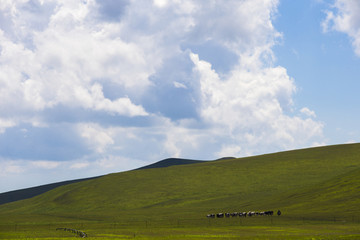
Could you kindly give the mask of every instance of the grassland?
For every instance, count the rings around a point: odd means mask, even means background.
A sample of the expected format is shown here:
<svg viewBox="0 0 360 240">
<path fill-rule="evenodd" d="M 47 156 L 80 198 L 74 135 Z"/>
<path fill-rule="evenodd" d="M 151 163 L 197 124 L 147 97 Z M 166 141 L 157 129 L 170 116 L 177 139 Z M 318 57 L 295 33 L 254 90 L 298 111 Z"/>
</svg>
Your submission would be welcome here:
<svg viewBox="0 0 360 240">
<path fill-rule="evenodd" d="M 241 225 L 229 224 L 228 226 L 188 227 L 181 226 L 179 227 L 143 227 L 143 228 L 131 226 L 132 227 L 120 227 L 115 224 L 83 224 L 82 227 L 87 229 L 88 238 L 91 239 L 359 239 L 359 225 L 351 224 L 339 224 L 319 223 L 291 225 L 287 224 L 281 225 L 257 225 Z M 41 225 L 40 224 L 28 226 L 21 225 L 16 227 L 16 230 L 10 230 L 1 231 L 0 237 L 2 239 L 79 239 L 74 234 L 63 231 L 56 231 L 56 226 L 51 224 Z"/>
<path fill-rule="evenodd" d="M 89 239 L 313 239 L 360 239 L 359 223 L 344 222 L 338 218 L 338 222 L 320 220 L 316 221 L 308 219 L 294 221 L 294 219 L 273 217 L 265 219 L 264 218 L 232 219 L 184 219 L 170 222 L 166 221 L 158 221 L 110 222 L 66 222 L 32 223 L 9 225 L 0 225 L 0 239 L 74 239 L 78 238 L 75 234 L 68 232 L 55 230 L 60 226 L 75 228 L 86 232 Z"/>
<path fill-rule="evenodd" d="M 217 238 L 240 239 L 360 239 L 360 144 L 347 144 L 283 152 L 237 159 L 228 159 L 197 164 L 175 166 L 164 168 L 135 170 L 127 172 L 111 174 L 103 177 L 60 187 L 31 199 L 0 205 L 0 238 L 53 238 L 72 237 L 67 233 L 60 233 L 53 230 L 59 227 L 70 227 L 85 231 L 93 237 L 105 239 L 110 238 L 167 239 L 212 239 Z M 248 218 L 206 219 L 206 214 L 210 213 L 257 210 L 276 210 L 281 208 L 282 216 Z"/>
</svg>

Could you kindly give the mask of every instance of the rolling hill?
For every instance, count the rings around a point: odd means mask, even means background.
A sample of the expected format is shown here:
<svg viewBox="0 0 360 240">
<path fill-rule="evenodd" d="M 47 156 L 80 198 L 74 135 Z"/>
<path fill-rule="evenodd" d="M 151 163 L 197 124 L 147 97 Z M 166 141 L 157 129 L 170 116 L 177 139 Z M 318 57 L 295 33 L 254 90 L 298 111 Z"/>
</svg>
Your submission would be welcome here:
<svg viewBox="0 0 360 240">
<path fill-rule="evenodd" d="M 9 215 L 13 219 L 27 219 L 23 216 L 41 216 L 49 220 L 53 218 L 92 220 L 152 219 L 195 218 L 203 217 L 207 213 L 256 210 L 281 209 L 287 216 L 295 218 L 307 216 L 318 217 L 360 215 L 360 144 L 346 144 L 297 150 L 235 159 L 230 158 L 213 161 L 190 164 L 169 166 L 165 168 L 153 168 L 136 170 L 108 175 L 59 187 L 33 198 L 6 204 L 0 205 L 0 220 Z"/>
<path fill-rule="evenodd" d="M 13 202 L 34 197 L 38 195 L 42 194 L 51 190 L 58 187 L 74 183 L 83 181 L 97 178 L 102 176 L 97 176 L 97 177 L 78 179 L 66 181 L 59 182 L 48 184 L 22 189 L 1 193 L 0 194 L 0 205 L 6 203 Z M 149 165 L 144 166 L 138 169 L 138 170 L 142 169 L 159 168 L 172 166 L 205 162 L 205 161 L 174 158 L 168 158 Z"/>
</svg>

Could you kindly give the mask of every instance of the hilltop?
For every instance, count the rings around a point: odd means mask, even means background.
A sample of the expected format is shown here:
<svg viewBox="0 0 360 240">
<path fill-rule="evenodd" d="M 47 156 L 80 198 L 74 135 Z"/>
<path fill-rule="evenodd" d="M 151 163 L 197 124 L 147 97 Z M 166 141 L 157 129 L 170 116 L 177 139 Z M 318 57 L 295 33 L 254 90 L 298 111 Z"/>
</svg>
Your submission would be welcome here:
<svg viewBox="0 0 360 240">
<path fill-rule="evenodd" d="M 190 164 L 168 166 L 164 168 L 151 168 L 111 174 L 101 177 L 59 187 L 33 198 L 6 204 L 0 205 L 0 219 L 4 219 L 1 215 L 10 216 L 14 219 L 30 216 L 41 216 L 45 218 L 94 220 L 149 219 L 200 218 L 208 213 L 215 212 L 279 209 L 288 217 L 297 218 L 308 216 L 320 218 L 330 216 L 348 216 L 360 214 L 360 144 L 346 144 L 289 151 L 235 159 L 231 158 Z"/>
<path fill-rule="evenodd" d="M 173 166 L 180 165 L 190 164 L 206 162 L 207 161 L 199 160 L 195 160 L 176 158 L 169 158 L 162 160 L 152 164 L 142 167 L 141 167 L 136 170 L 155 168 L 161 168 Z"/>
</svg>

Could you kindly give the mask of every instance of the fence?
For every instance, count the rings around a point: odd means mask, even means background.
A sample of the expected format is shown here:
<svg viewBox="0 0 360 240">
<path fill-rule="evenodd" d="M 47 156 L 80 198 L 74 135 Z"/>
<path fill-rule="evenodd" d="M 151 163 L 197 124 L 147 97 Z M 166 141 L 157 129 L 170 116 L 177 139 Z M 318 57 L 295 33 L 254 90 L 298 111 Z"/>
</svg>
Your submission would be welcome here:
<svg viewBox="0 0 360 240">
<path fill-rule="evenodd" d="M 42 224 L 4 224 L 0 225 L 0 232 L 13 232 L 30 231 L 34 229 L 55 230 L 59 227 L 77 229 L 86 231 L 86 229 L 115 229 L 138 228 L 177 228 L 200 227 L 215 227 L 238 226 L 257 226 L 296 225 L 319 224 L 360 224 L 360 216 L 336 217 L 338 216 L 326 217 L 288 217 L 284 215 L 279 216 L 264 216 L 242 217 L 207 218 L 206 216 L 201 218 L 187 219 L 137 219 L 119 220 L 99 222 L 61 222 Z"/>
</svg>

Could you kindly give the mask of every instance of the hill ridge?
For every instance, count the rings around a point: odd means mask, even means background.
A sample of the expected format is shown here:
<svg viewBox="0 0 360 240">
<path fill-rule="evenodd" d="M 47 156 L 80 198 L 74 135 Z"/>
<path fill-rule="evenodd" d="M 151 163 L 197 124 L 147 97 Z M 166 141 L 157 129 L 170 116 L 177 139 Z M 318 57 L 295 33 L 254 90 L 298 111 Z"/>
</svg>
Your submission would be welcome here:
<svg viewBox="0 0 360 240">
<path fill-rule="evenodd" d="M 17 201 L 31 198 L 49 191 L 58 187 L 75 183 L 89 180 L 97 178 L 104 176 L 105 175 L 93 177 L 63 181 L 52 183 L 26 188 L 9 191 L 0 193 L 0 205 L 3 204 Z M 194 160 L 178 158 L 167 158 L 151 164 L 150 164 L 133 170 L 168 167 L 176 165 L 181 165 L 199 163 L 206 161 L 200 160 Z"/>
<path fill-rule="evenodd" d="M 151 164 L 135 169 L 136 170 L 148 169 L 155 168 L 161 168 L 175 166 L 180 165 L 193 164 L 207 162 L 206 160 L 197 160 L 178 158 L 167 158 Z"/>
</svg>

